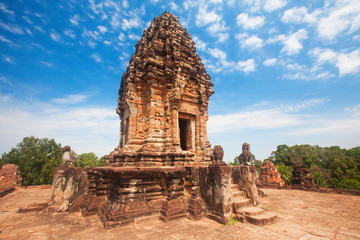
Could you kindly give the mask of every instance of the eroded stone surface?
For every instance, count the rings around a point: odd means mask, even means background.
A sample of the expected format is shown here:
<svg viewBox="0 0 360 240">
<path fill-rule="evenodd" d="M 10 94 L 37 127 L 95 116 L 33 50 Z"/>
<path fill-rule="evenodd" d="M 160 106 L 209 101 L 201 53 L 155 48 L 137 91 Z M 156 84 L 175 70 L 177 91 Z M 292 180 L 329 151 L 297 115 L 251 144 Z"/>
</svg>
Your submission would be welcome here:
<svg viewBox="0 0 360 240">
<path fill-rule="evenodd" d="M 0 189 L 5 188 L 13 187 L 19 185 L 21 185 L 21 181 L 22 179 L 18 166 L 14 164 L 5 164 L 1 167 L 0 172 Z"/>
<path fill-rule="evenodd" d="M 260 182 L 261 186 L 277 187 L 278 186 L 285 186 L 285 181 L 281 178 L 281 174 L 277 171 L 277 168 L 272 162 L 268 161 L 264 161 L 261 167 Z"/>
<path fill-rule="evenodd" d="M 317 186 L 315 183 L 313 178 L 310 172 L 306 167 L 307 166 L 294 166 L 293 168 L 292 175 L 293 173 L 292 178 L 291 184 L 293 187 L 312 188 L 316 188 Z"/>
<path fill-rule="evenodd" d="M 243 143 L 242 148 L 242 152 L 239 156 L 238 158 L 239 162 L 240 165 L 244 165 L 247 166 L 252 165 L 251 161 L 251 157 L 250 144 L 248 143 Z"/>
</svg>

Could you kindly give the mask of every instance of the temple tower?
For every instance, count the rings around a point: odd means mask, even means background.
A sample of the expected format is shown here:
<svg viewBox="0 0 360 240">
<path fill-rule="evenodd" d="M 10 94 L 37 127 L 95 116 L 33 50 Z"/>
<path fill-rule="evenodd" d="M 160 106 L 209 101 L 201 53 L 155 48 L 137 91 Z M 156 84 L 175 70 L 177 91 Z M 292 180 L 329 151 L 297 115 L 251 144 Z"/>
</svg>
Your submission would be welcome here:
<svg viewBox="0 0 360 240">
<path fill-rule="evenodd" d="M 207 73 L 196 51 L 195 45 L 189 34 L 179 22 L 177 17 L 167 11 L 159 17 L 155 17 L 148 29 L 144 31 L 142 37 L 136 45 L 136 51 L 132 56 L 126 71 L 122 76 L 117 109 L 121 121 L 119 146 L 110 155 L 108 159 L 108 166 L 177 166 L 208 165 L 210 161 L 211 150 L 207 135 L 206 125 L 208 118 L 208 106 L 209 98 L 214 92 L 210 77 Z"/>
</svg>

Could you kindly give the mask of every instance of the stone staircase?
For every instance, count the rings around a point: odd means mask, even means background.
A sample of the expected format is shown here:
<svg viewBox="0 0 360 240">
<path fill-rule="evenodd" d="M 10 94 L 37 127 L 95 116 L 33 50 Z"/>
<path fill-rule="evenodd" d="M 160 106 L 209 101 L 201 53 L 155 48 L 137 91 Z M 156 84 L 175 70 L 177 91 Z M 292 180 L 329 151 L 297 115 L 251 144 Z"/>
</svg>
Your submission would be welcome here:
<svg viewBox="0 0 360 240">
<path fill-rule="evenodd" d="M 260 207 L 254 207 L 250 198 L 248 198 L 245 191 L 240 190 L 238 184 L 232 184 L 231 186 L 233 197 L 233 212 L 235 215 L 235 219 L 242 222 L 246 222 L 258 225 L 265 225 L 274 223 L 278 220 L 278 216 L 275 213 L 267 211 Z"/>
</svg>

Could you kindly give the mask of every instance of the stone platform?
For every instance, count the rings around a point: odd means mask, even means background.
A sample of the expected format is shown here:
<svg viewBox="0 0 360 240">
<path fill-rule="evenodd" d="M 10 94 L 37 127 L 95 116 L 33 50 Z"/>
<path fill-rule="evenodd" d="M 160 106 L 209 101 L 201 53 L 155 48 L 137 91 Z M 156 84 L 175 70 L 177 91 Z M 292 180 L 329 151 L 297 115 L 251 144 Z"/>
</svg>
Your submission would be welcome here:
<svg viewBox="0 0 360 240">
<path fill-rule="evenodd" d="M 115 239 L 249 239 L 360 239 L 360 196 L 354 196 L 311 192 L 296 190 L 268 189 L 262 189 L 268 197 L 262 198 L 262 207 L 276 213 L 280 216 L 280 220 L 272 225 L 260 226 L 238 222 L 232 225 L 223 225 L 206 218 L 196 221 L 183 218 L 165 223 L 157 218 L 148 221 L 132 223 L 126 226 L 107 230 L 103 228 L 99 219 L 93 215 L 84 218 L 80 212 L 66 213 L 50 213 L 42 212 L 40 207 L 36 208 L 30 206 L 41 206 L 50 199 L 51 190 L 38 188 L 21 188 L 0 199 L 0 239 Z M 33 209 L 33 211 L 19 213 L 19 208 Z"/>
</svg>

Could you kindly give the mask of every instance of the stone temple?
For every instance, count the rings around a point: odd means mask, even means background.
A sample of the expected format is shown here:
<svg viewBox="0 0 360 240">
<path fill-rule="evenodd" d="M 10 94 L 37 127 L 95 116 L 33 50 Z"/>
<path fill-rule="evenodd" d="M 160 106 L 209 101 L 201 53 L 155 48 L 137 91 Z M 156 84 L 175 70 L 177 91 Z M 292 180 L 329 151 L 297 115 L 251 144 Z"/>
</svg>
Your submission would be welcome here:
<svg viewBox="0 0 360 240">
<path fill-rule="evenodd" d="M 196 51 L 195 45 L 189 34 L 179 23 L 177 17 L 166 12 L 160 17 L 156 17 L 136 45 L 136 50 L 131 58 L 127 71 L 123 74 L 120 86 L 117 112 L 121 118 L 120 143 L 116 151 L 110 154 L 109 166 L 171 166 L 208 165 L 210 161 L 211 149 L 207 137 L 206 125 L 208 118 L 208 108 L 209 98 L 214 92 L 210 77 L 207 73 Z"/>
<path fill-rule="evenodd" d="M 166 12 L 159 17 L 156 17 L 136 45 L 136 51 L 132 56 L 128 67 L 121 80 L 117 111 L 121 119 L 120 141 L 115 150 L 106 156 L 106 166 L 86 169 L 63 165 L 55 169 L 51 203 L 51 208 L 58 211 L 81 211 L 83 215 L 97 214 L 105 228 L 109 228 L 137 221 L 144 218 L 157 217 L 165 221 L 186 217 L 196 220 L 206 216 L 224 224 L 232 217 L 242 221 L 263 224 L 274 222 L 277 216 L 258 207 L 260 200 L 256 181 L 258 177 L 255 167 L 251 165 L 239 165 L 232 168 L 222 161 L 223 153 L 221 146 L 215 146 L 213 150 L 207 138 L 206 124 L 208 119 L 208 105 L 210 96 L 214 93 L 210 77 L 204 67 L 189 34 L 180 24 L 176 16 Z"/>
</svg>

